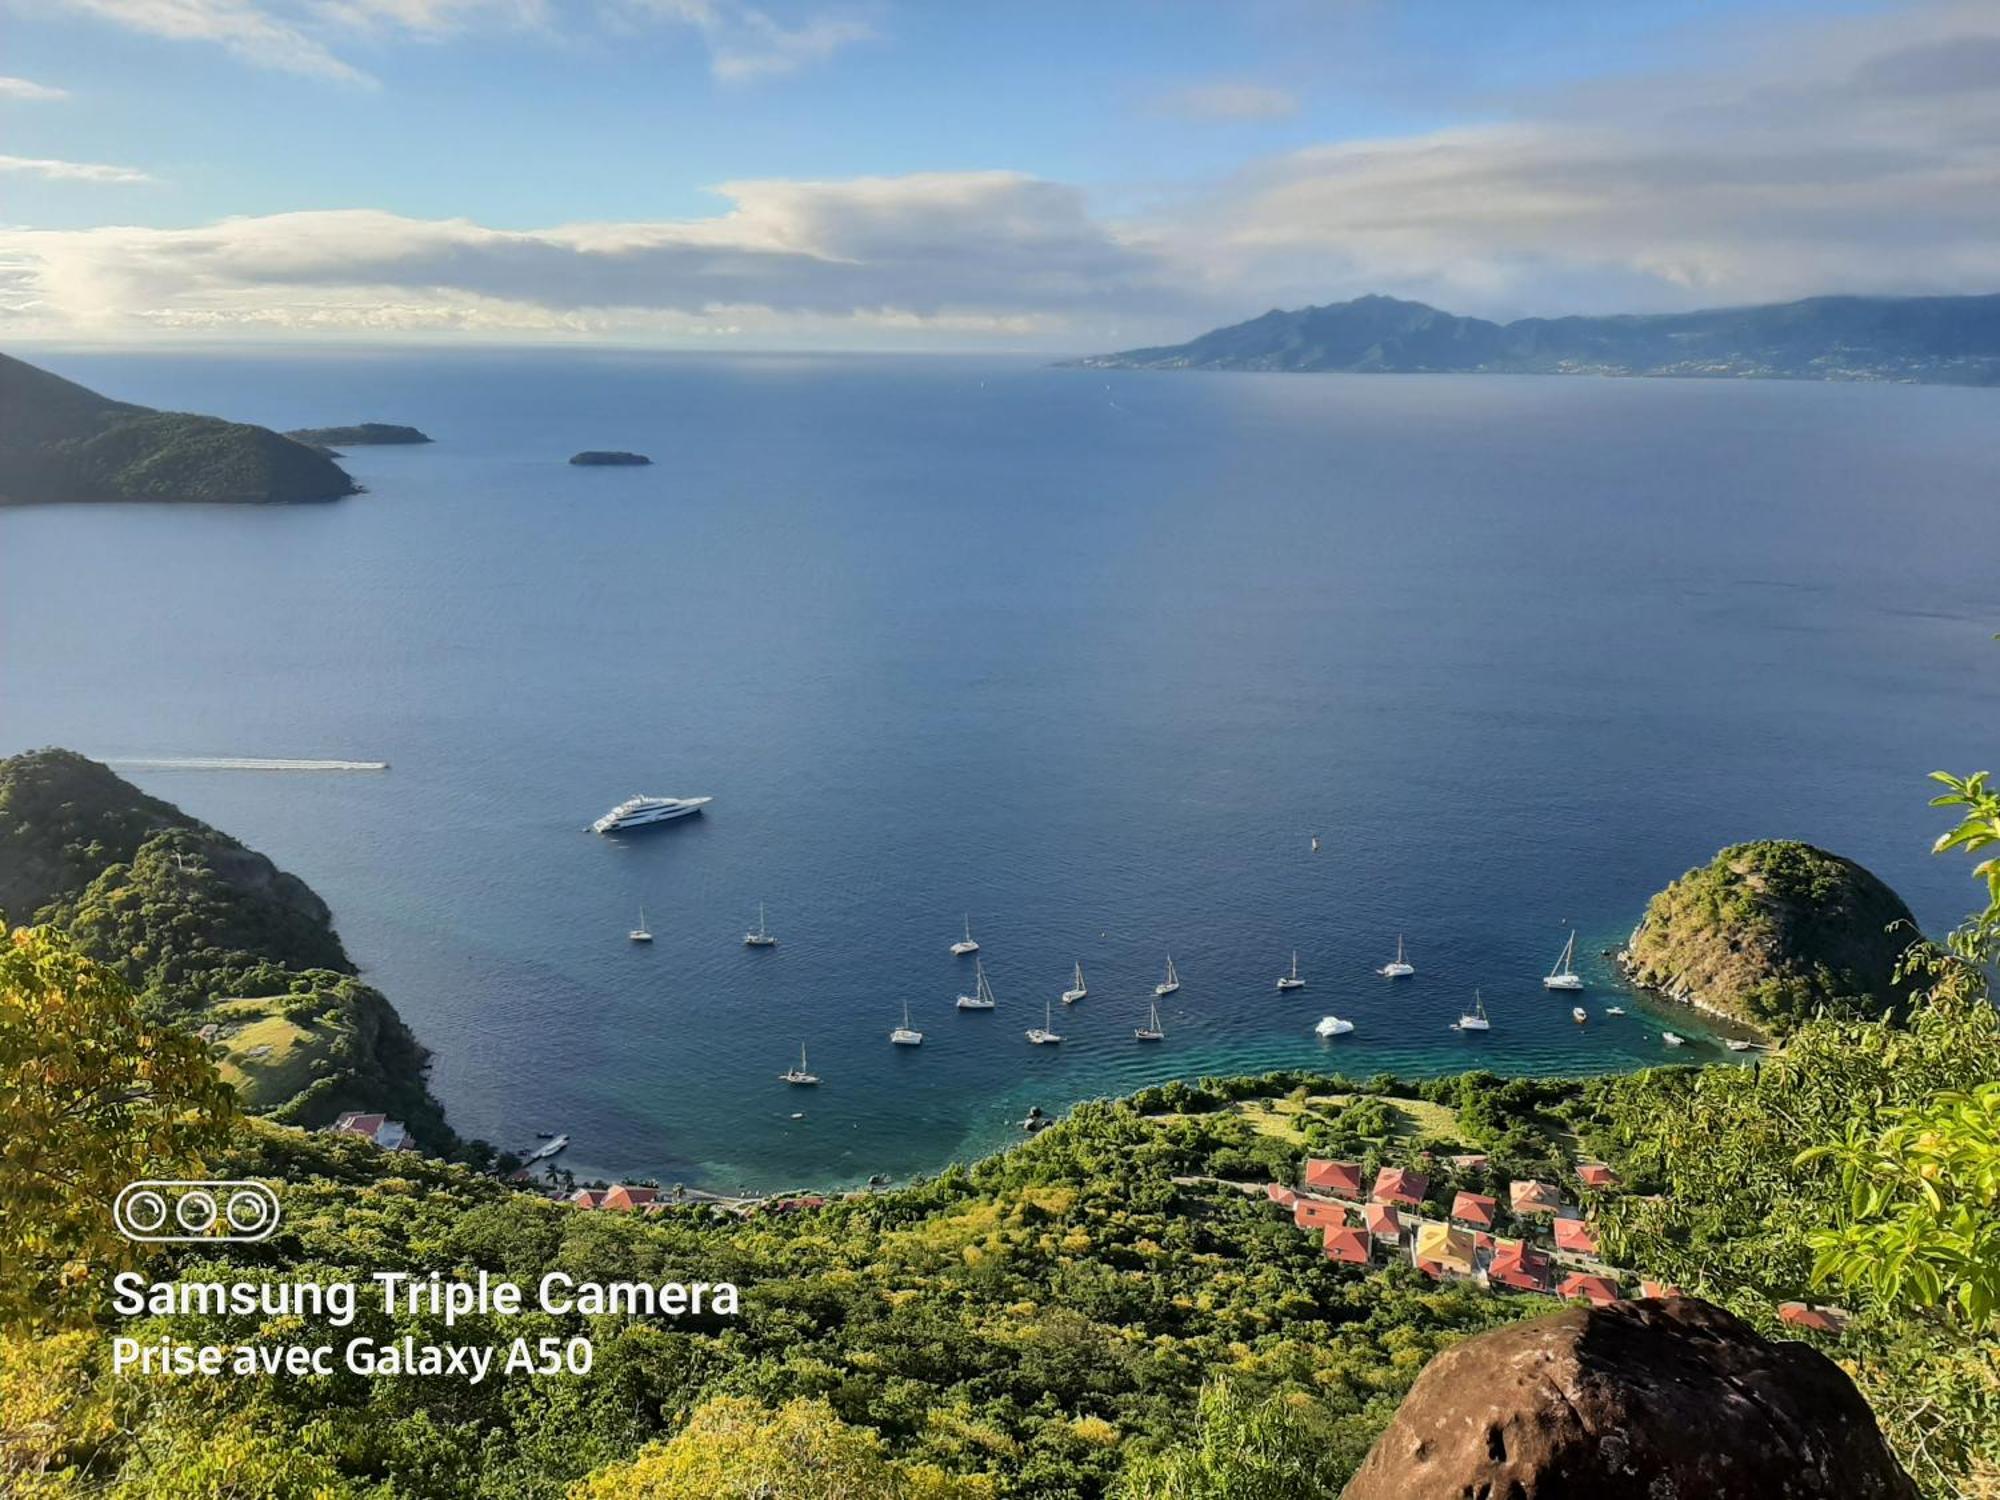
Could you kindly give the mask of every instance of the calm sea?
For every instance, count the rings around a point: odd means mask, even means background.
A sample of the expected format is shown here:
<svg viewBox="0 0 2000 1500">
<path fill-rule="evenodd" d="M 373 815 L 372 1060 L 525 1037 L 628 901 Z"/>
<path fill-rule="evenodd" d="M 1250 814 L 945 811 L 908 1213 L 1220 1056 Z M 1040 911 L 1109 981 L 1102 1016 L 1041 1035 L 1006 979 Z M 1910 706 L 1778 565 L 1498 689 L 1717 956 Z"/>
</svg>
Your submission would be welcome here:
<svg viewBox="0 0 2000 1500">
<path fill-rule="evenodd" d="M 513 1147 L 566 1130 L 575 1169 L 764 1188 L 910 1175 L 1017 1138 L 1021 1114 L 1170 1077 L 1297 1065 L 1369 1072 L 1602 1070 L 1664 1059 L 1663 1023 L 1698 1036 L 1680 1057 L 1725 1057 L 1707 1033 L 1616 994 L 1603 961 L 1658 886 L 1732 840 L 1797 835 L 1853 856 L 1898 886 L 1928 925 L 1948 925 L 1975 894 L 1961 867 L 1931 857 L 1925 772 L 1995 759 L 2000 393 L 1931 388 L 1561 379 L 1104 374 L 1001 361 L 561 353 L 327 356 L 44 353 L 46 365 L 122 398 L 287 426 L 375 419 L 419 424 L 436 445 L 349 453 L 368 494 L 321 508 L 83 507 L 0 510 L 0 750 L 58 742 L 102 757 L 321 757 L 391 761 L 381 775 L 148 770 L 133 779 L 266 851 L 330 900 L 347 946 L 436 1054 L 435 1085 L 458 1128 Z M 713 795 L 703 818 L 620 842 L 582 830 L 631 792 Z M 1574 924 L 1593 986 L 1591 1023 L 1538 985 Z M 972 967 L 945 952 L 969 912 L 1001 1004 L 991 1015 L 954 1011 Z M 1184 978 L 1154 1047 L 1131 1039 L 1169 952 Z M 1025 1043 L 1080 959 L 1091 994 L 1056 1017 L 1060 1048 Z M 648 451 L 651 469 L 574 470 L 563 461 L 584 446 Z M 1477 1039 L 1446 1029 L 1478 985 L 1495 1027 Z M 1404 933 L 1419 977 L 1393 986 L 1371 976 Z M 811 1092 L 776 1082 L 803 1042 L 824 1085 Z M 779 947 L 740 945 L 763 900 Z M 1331 1011 L 1359 1029 L 1327 1043 L 1310 1028 Z M 887 1044 L 907 1002 L 922 1048 Z M 1295 948 L 1307 989 L 1274 991 Z M 642 904 L 657 941 L 625 942 Z"/>
</svg>

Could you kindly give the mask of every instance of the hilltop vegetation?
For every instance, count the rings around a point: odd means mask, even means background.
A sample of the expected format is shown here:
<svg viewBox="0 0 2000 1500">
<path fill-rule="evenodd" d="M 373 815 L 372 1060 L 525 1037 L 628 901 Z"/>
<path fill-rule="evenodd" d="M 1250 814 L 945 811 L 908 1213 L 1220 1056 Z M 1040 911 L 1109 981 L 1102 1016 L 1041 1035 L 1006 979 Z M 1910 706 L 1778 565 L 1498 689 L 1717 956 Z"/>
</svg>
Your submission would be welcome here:
<svg viewBox="0 0 2000 1500">
<path fill-rule="evenodd" d="M 1910 911 L 1889 887 L 1854 862 L 1798 841 L 1764 841 L 1726 847 L 1709 865 L 1689 871 L 1651 899 L 1623 960 L 1633 981 L 1775 1034 L 1787 1034 L 1815 1013 L 1861 1019 L 1904 1008 L 1913 984 L 1897 972 L 1906 952 L 1922 939 Z"/>
<path fill-rule="evenodd" d="M 261 427 L 193 414 L 160 412 L 105 397 L 18 360 L 0 354 L 0 504 L 150 500 L 261 503 L 329 500 L 356 492 L 352 479 L 322 451 Z"/>
<path fill-rule="evenodd" d="M 425 1053 L 385 996 L 357 978 L 323 901 L 302 881 L 223 833 L 128 784 L 105 767 L 67 750 L 44 750 L 0 760 L 0 913 L 15 921 L 46 923 L 68 933 L 83 953 L 108 967 L 139 994 L 149 1014 L 191 1032 L 214 1022 L 229 1077 L 245 1085 L 245 1106 L 303 1125 L 325 1124 L 343 1109 L 379 1109 L 406 1121 L 427 1148 L 449 1151 L 456 1143 L 424 1082 Z"/>
<path fill-rule="evenodd" d="M 324 448 L 351 446 L 428 444 L 433 440 L 417 428 L 405 425 L 370 422 L 351 425 L 288 430 L 283 436 L 298 442 Z"/>
<path fill-rule="evenodd" d="M 1373 373 L 1516 373 L 1895 380 L 1980 385 L 2000 384 L 2000 297 L 1818 297 L 1790 303 L 1661 315 L 1531 318 L 1504 324 L 1446 313 L 1423 303 L 1368 295 L 1348 302 L 1266 314 L 1179 344 L 1090 357 L 1074 362 L 1087 367 Z"/>
</svg>

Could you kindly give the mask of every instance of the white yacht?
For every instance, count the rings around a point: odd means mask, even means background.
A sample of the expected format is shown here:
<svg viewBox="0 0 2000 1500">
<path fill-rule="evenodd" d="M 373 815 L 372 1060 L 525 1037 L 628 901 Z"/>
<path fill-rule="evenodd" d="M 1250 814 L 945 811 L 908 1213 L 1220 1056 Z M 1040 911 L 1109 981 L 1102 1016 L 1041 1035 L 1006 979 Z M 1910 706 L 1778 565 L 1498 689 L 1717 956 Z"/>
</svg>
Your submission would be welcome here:
<svg viewBox="0 0 2000 1500">
<path fill-rule="evenodd" d="M 1740 1039 L 1728 1039 L 1725 1043 L 1726 1048 L 1732 1052 L 1744 1053 L 1754 1050 L 1755 1044 L 1749 1041 Z"/>
<path fill-rule="evenodd" d="M 908 1004 L 906 1000 L 903 1009 L 903 1023 L 889 1033 L 889 1038 L 893 1044 L 901 1046 L 917 1046 L 923 1042 L 923 1032 L 911 1028 Z"/>
<path fill-rule="evenodd" d="M 1062 1003 L 1068 1005 L 1087 997 L 1088 992 L 1080 962 L 1079 960 L 1074 966 L 1072 986 L 1061 994 Z"/>
<path fill-rule="evenodd" d="M 1627 1013 L 1624 1007 L 1616 1005 L 1612 1005 L 1605 1008 L 1604 1014 L 1608 1016 L 1623 1016 Z"/>
<path fill-rule="evenodd" d="M 805 1046 L 802 1042 L 800 1059 L 798 1065 L 778 1075 L 781 1081 L 793 1086 L 813 1086 L 819 1083 L 818 1077 L 810 1073 L 808 1069 Z"/>
<path fill-rule="evenodd" d="M 641 795 L 635 795 L 615 807 L 590 825 L 591 830 L 600 834 L 612 833 L 677 819 L 698 813 L 714 799 L 710 797 L 679 798 Z"/>
<path fill-rule="evenodd" d="M 767 929 L 764 903 L 760 902 L 759 909 L 759 921 L 755 930 L 746 933 L 743 939 L 744 945 L 754 947 L 776 946 L 777 940 Z"/>
<path fill-rule="evenodd" d="M 1292 954 L 1291 968 L 1289 973 L 1278 978 L 1275 987 L 1281 992 L 1305 987 L 1305 982 L 1298 974 L 1298 959 L 1295 949 Z"/>
<path fill-rule="evenodd" d="M 1332 1015 L 1326 1015 L 1315 1026 L 1315 1034 L 1324 1038 L 1352 1033 L 1355 1029 L 1355 1024 L 1351 1021 Z"/>
<path fill-rule="evenodd" d="M 1180 987 L 1180 982 L 1174 962 L 1169 954 L 1166 963 L 1165 979 L 1155 987 L 1154 993 L 1156 997 L 1164 997 L 1177 991 Z"/>
<path fill-rule="evenodd" d="M 1587 1022 L 1587 1013 L 1584 1007 L 1580 1006 L 1572 1007 L 1572 1016 L 1574 1021 L 1579 1024 L 1583 1024 Z"/>
<path fill-rule="evenodd" d="M 1415 972 L 1414 967 L 1406 961 L 1403 936 L 1399 935 L 1396 959 L 1382 967 L 1379 973 L 1385 977 L 1399 978 L 1412 976 Z"/>
<path fill-rule="evenodd" d="M 1028 1040 L 1035 1045 L 1058 1044 L 1063 1040 L 1062 1036 L 1053 1030 L 1052 1017 L 1052 1004 L 1045 1002 L 1045 1025 L 1041 1028 L 1030 1028 L 1026 1033 Z"/>
<path fill-rule="evenodd" d="M 628 940 L 633 943 L 642 944 L 650 944 L 653 940 L 653 936 L 647 925 L 643 908 L 641 906 L 637 925 L 628 932 Z"/>
<path fill-rule="evenodd" d="M 1160 1020 L 1156 1000 L 1149 1004 L 1149 1014 L 1147 1024 L 1143 1027 L 1135 1028 L 1134 1033 L 1135 1038 L 1142 1041 L 1164 1041 L 1165 1033 Z"/>
<path fill-rule="evenodd" d="M 996 1002 L 989 982 L 983 971 L 983 961 L 975 958 L 976 981 L 974 993 L 969 995 L 962 994 L 957 997 L 956 1005 L 959 1010 L 991 1010 L 995 1008 Z"/>
<path fill-rule="evenodd" d="M 1483 998 L 1478 990 L 1475 990 L 1475 1004 L 1473 1012 L 1462 1014 L 1455 1028 L 1461 1031 L 1487 1031 L 1491 1029 L 1491 1024 L 1483 1005 Z"/>
<path fill-rule="evenodd" d="M 1577 991 L 1585 987 L 1582 979 L 1574 971 L 1573 965 L 1576 934 L 1572 929 L 1567 943 L 1555 966 L 1542 982 L 1550 990 Z"/>
<path fill-rule="evenodd" d="M 1662 1042 L 1671 1047 L 1679 1047 L 1685 1044 L 1685 1038 L 1670 1031 L 1666 1031 L 1662 1033 Z"/>
<path fill-rule="evenodd" d="M 949 950 L 952 955 L 959 956 L 975 953 L 979 951 L 979 945 L 970 933 L 969 913 L 966 918 L 965 935 L 963 939 L 952 944 Z"/>
</svg>

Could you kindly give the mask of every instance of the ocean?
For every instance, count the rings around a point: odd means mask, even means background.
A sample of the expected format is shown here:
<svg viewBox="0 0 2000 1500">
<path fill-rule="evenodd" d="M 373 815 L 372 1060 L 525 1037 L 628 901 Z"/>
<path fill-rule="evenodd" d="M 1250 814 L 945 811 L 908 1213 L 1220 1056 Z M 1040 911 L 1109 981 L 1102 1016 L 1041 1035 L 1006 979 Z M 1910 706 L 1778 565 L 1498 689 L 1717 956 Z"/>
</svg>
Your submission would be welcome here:
<svg viewBox="0 0 2000 1500">
<path fill-rule="evenodd" d="M 0 751 L 51 743 L 149 766 L 125 774 L 298 872 L 330 902 L 347 948 L 435 1054 L 433 1084 L 457 1129 L 516 1149 L 563 1130 L 573 1171 L 736 1190 L 902 1179 L 1019 1139 L 1021 1115 L 1172 1078 L 1254 1070 L 1580 1072 L 1729 1057 L 1687 1013 L 1622 993 L 1606 962 L 1658 887 L 1731 841 L 1798 836 L 1855 858 L 1893 884 L 1934 931 L 1975 901 L 1961 862 L 1931 857 L 1927 771 L 1990 766 L 2000 717 L 2000 575 L 1992 566 L 2000 445 L 1995 392 L 1909 386 L 1490 377 L 1327 377 L 1090 372 L 1009 359 L 578 352 L 64 352 L 26 356 L 116 397 L 288 427 L 376 420 L 420 425 L 434 446 L 348 450 L 365 495 L 310 508 L 116 506 L 0 509 Z M 619 840 L 584 829 L 633 792 L 713 796 L 702 817 Z M 1589 988 L 1587 1026 L 1539 984 L 1573 926 Z M 195 757 L 388 761 L 378 772 L 163 768 Z M 946 952 L 969 915 L 1000 1006 L 957 1012 L 973 965 Z M 1169 953 L 1183 976 L 1158 1045 L 1132 1039 Z M 1090 996 L 1053 1012 L 1061 1047 L 1026 1043 L 1081 961 Z M 650 469 L 572 469 L 580 448 L 639 449 Z M 1483 1037 L 1448 1029 L 1477 987 L 1495 1023 Z M 1418 976 L 1392 984 L 1373 975 L 1403 934 Z M 778 1083 L 804 1043 L 820 1088 Z M 777 947 L 742 946 L 763 901 Z M 907 1001 L 922 1047 L 888 1045 Z M 1332 1012 L 1357 1030 L 1323 1042 L 1312 1025 Z M 1274 990 L 1296 949 L 1305 990 Z M 625 940 L 643 904 L 655 943 Z"/>
</svg>

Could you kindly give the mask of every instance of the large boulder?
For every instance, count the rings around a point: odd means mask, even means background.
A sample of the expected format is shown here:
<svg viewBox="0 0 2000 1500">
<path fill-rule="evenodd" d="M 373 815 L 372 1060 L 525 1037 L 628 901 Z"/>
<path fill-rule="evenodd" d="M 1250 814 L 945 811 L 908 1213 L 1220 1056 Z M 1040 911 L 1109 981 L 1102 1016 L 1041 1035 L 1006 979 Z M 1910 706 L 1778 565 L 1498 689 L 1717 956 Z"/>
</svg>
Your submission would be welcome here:
<svg viewBox="0 0 2000 1500">
<path fill-rule="evenodd" d="M 1913 1500 L 1918 1492 L 1886 1448 L 1868 1407 L 1841 1369 L 1803 1343 L 1768 1341 L 1732 1315 L 1703 1301 L 1675 1298 L 1576 1309 L 1486 1333 L 1456 1346 L 1431 1361 L 1343 1494 L 1348 1500 L 1754 1500 Z"/>
</svg>

